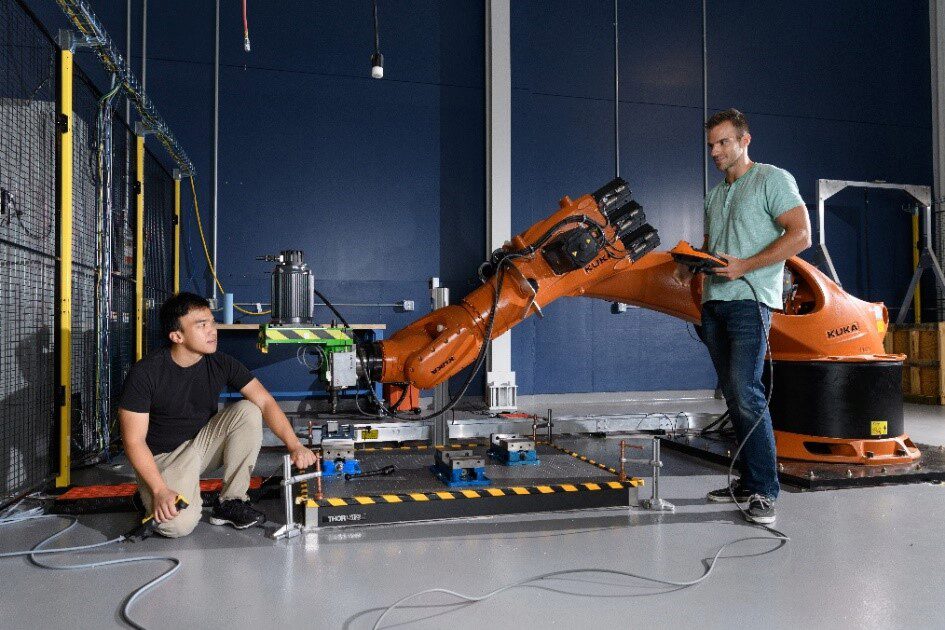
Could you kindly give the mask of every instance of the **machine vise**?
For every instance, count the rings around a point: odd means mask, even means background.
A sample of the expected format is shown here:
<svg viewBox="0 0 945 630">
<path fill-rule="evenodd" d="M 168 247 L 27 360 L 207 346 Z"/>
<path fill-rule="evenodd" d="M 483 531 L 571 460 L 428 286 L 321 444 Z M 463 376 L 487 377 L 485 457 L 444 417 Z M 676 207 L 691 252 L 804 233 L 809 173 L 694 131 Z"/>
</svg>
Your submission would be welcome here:
<svg viewBox="0 0 945 630">
<path fill-rule="evenodd" d="M 503 465 L 511 466 L 536 465 L 540 464 L 537 453 L 535 441 L 531 438 L 520 435 L 495 433 L 490 436 L 490 448 L 488 452 L 489 456 Z"/>
<path fill-rule="evenodd" d="M 322 440 L 321 445 L 322 459 L 324 463 L 322 475 L 326 477 L 346 474 L 356 476 L 362 473 L 360 463 L 355 456 L 354 439 L 329 438 Z"/>
<path fill-rule="evenodd" d="M 451 488 L 462 487 L 488 486 L 492 481 L 485 476 L 485 458 L 474 455 L 471 450 L 436 450 L 434 464 L 430 469 L 441 481 Z"/>
</svg>

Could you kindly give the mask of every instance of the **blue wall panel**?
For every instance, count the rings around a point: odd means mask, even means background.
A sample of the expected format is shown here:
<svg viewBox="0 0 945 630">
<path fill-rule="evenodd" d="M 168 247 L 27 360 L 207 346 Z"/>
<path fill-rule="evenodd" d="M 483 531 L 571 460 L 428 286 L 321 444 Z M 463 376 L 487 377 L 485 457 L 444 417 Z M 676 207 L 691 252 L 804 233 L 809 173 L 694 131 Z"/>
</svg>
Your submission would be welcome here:
<svg viewBox="0 0 945 630">
<path fill-rule="evenodd" d="M 897 181 L 927 185 L 931 177 L 927 3 L 911 3 L 892 12 L 878 3 L 780 3 L 718 2 L 709 4 L 709 108 L 737 106 L 748 114 L 753 130 L 752 158 L 784 167 L 794 173 L 806 202 L 813 210 L 815 178 Z M 613 175 L 613 2 L 581 3 L 518 2 L 513 5 L 513 221 L 517 230 L 550 213 L 558 196 L 588 193 Z M 668 248 L 680 239 L 702 240 L 701 3 L 620 2 L 620 153 L 621 175 L 627 179 Z M 683 324 L 661 315 L 635 310 L 613 317 L 604 305 L 581 299 L 548 307 L 556 320 L 530 321 L 513 331 L 514 364 L 522 392 L 637 390 L 711 387 L 715 378 L 703 347 L 686 335 Z M 904 195 L 868 192 L 868 215 L 863 192 L 845 193 L 828 203 L 826 223 L 827 240 L 845 287 L 861 297 L 886 301 L 894 312 L 905 291 L 911 269 L 909 218 L 902 210 Z M 722 179 L 714 169 L 709 174 L 710 187 Z M 632 369 L 643 360 L 646 370 Z"/>
<path fill-rule="evenodd" d="M 224 4 L 221 19 L 220 267 L 222 281 L 240 302 L 268 301 L 268 265 L 252 258 L 289 247 L 305 249 L 320 288 L 338 302 L 417 301 L 417 313 L 396 313 L 388 308 L 345 309 L 352 320 L 387 323 L 388 335 L 428 310 L 427 277 L 440 276 L 451 289 L 453 303 L 479 284 L 474 272 L 484 253 L 483 5 L 480 0 L 379 3 L 386 79 L 374 82 L 368 76 L 373 40 L 370 1 L 250 3 L 251 54 L 243 53 L 239 6 Z M 795 175 L 806 203 L 813 209 L 815 178 L 931 182 L 928 2 L 884 3 L 799 1 L 790 3 L 727 0 L 709 3 L 709 108 L 736 106 L 748 114 L 753 130 L 752 158 L 785 167 Z M 614 175 L 613 1 L 517 0 L 512 3 L 512 231 L 519 232 L 553 211 L 559 198 L 591 192 Z M 702 233 L 702 3 L 696 0 L 620 1 L 620 168 L 668 248 L 681 238 L 698 242 Z M 530 318 L 513 331 L 513 359 L 521 394 L 563 392 L 704 388 L 715 383 L 705 351 L 676 319 L 638 309 L 611 316 L 607 303 L 577 298 L 549 305 L 545 319 Z M 149 93 L 194 160 L 205 227 L 209 227 L 213 4 L 168 0 L 149 4 Z M 895 306 L 902 298 L 911 268 L 909 220 L 902 194 L 848 191 L 829 201 L 826 222 L 829 246 L 844 285 L 855 294 Z M 259 356 L 249 340 L 228 340 L 224 346 L 252 366 L 272 389 L 305 389 L 312 381 L 290 352 Z M 205 293 L 210 287 L 190 204 L 185 202 L 184 286 Z M 124 3 L 92 2 L 115 41 L 124 44 Z M 64 23 L 53 2 L 35 7 L 54 31 Z M 137 73 L 140 14 L 137 3 L 133 17 L 134 67 Z M 98 67 L 87 52 L 78 54 L 81 66 Z M 710 186 L 722 178 L 712 170 Z M 331 319 L 321 307 L 317 318 Z"/>
<path fill-rule="evenodd" d="M 513 3 L 513 231 L 520 231 L 555 210 L 557 199 L 566 194 L 575 197 L 593 191 L 614 176 L 613 51 L 613 3 L 551 3 Z M 701 240 L 702 216 L 701 8 L 695 3 L 667 3 L 657 11 L 641 2 L 621 3 L 620 34 L 621 46 L 620 173 L 628 182 L 667 247 L 682 239 Z M 545 320 L 527 322 L 513 331 L 513 362 L 521 393 L 682 389 L 715 387 L 708 357 L 679 320 L 636 309 L 612 316 L 606 303 L 581 299 L 561 301 L 547 307 Z M 575 19 L 564 19 L 568 9 L 579 12 Z"/>
</svg>

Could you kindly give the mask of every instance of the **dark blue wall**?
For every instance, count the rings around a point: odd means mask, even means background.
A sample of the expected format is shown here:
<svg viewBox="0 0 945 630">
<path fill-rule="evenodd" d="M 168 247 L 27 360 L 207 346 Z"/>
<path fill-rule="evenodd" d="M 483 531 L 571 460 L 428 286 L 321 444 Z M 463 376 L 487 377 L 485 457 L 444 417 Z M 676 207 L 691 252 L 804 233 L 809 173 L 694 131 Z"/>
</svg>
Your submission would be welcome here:
<svg viewBox="0 0 945 630">
<path fill-rule="evenodd" d="M 897 3 L 894 12 L 885 3 L 841 2 L 728 2 L 709 2 L 708 92 L 711 111 L 734 106 L 747 113 L 753 131 L 752 159 L 782 166 L 794 174 L 807 205 L 815 211 L 814 180 L 822 178 L 931 184 L 930 106 L 927 2 Z M 522 229 L 549 212 L 562 194 L 577 195 L 594 189 L 613 174 L 613 3 L 545 0 L 512 3 L 513 89 L 513 208 L 515 229 Z M 702 151 L 701 2 L 654 2 L 620 1 L 620 166 L 667 247 L 682 239 L 702 241 Z M 513 360 L 521 392 L 636 390 L 711 387 L 714 377 L 703 347 L 684 333 L 682 323 L 641 309 L 613 317 L 605 304 L 586 299 L 550 305 L 544 321 L 529 320 L 513 331 Z M 900 207 L 909 201 L 904 195 L 873 190 L 865 200 L 863 191 L 846 191 L 828 203 L 825 231 L 842 283 L 855 294 L 899 306 L 911 275 L 910 220 Z M 710 187 L 722 178 L 712 170 Z"/>
<path fill-rule="evenodd" d="M 267 265 L 252 258 L 288 247 L 305 249 L 321 289 L 339 302 L 417 301 L 418 313 L 397 314 L 388 309 L 352 309 L 350 319 L 386 323 L 392 332 L 428 309 L 427 277 L 440 276 L 452 290 L 454 301 L 476 285 L 475 269 L 484 251 L 483 11 L 480 0 L 380 2 L 381 47 L 386 59 L 384 81 L 370 80 L 371 4 L 368 0 L 324 2 L 249 3 L 253 53 L 243 53 L 239 7 L 224 4 L 221 35 L 220 276 L 239 301 L 268 300 Z M 713 111 L 734 105 L 748 114 L 753 129 L 752 158 L 791 170 L 811 209 L 815 178 L 931 183 L 928 2 L 897 3 L 894 11 L 881 2 L 743 2 L 728 0 L 709 3 L 709 106 Z M 612 1 L 518 0 L 512 3 L 512 181 L 513 231 L 520 231 L 551 212 L 560 196 L 589 193 L 614 175 Z M 620 0 L 620 165 L 667 247 L 681 239 L 702 240 L 702 147 L 701 2 Z M 580 299 L 550 304 L 544 320 L 529 319 L 513 331 L 513 362 L 521 394 L 563 392 L 707 388 L 715 382 L 704 348 L 687 334 L 682 322 L 640 309 L 612 316 L 606 303 Z M 208 228 L 213 3 L 166 0 L 150 3 L 149 93 L 196 163 L 204 224 Z M 891 193 L 846 191 L 828 204 L 827 239 L 844 286 L 858 295 L 899 305 L 911 270 L 909 217 L 901 208 L 907 199 Z M 259 357 L 247 342 L 226 344 L 276 390 L 304 389 L 312 382 L 292 356 Z M 185 203 L 185 286 L 204 293 L 209 288 L 190 205 Z M 124 2 L 92 2 L 115 40 L 124 43 Z M 53 29 L 62 23 L 53 1 L 33 3 Z M 139 13 L 136 7 L 133 39 L 137 53 Z M 95 66 L 89 55 L 79 55 L 84 67 Z M 710 186 L 721 178 L 711 171 Z"/>
</svg>

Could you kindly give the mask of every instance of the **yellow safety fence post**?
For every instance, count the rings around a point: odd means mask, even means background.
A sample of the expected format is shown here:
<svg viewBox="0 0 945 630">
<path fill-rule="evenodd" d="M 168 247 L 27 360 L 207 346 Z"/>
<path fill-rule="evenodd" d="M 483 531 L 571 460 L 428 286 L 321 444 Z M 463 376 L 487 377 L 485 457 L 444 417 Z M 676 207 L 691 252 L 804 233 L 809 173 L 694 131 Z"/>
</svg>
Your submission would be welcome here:
<svg viewBox="0 0 945 630">
<path fill-rule="evenodd" d="M 919 244 L 920 236 L 918 211 L 912 217 L 912 231 L 913 253 L 913 272 L 919 267 L 920 258 Z M 921 283 L 916 285 L 914 295 L 914 308 L 915 324 L 921 323 Z"/>
<path fill-rule="evenodd" d="M 73 224 L 73 131 L 72 116 L 73 58 L 71 33 L 64 31 L 60 33 L 60 44 L 63 49 L 59 52 L 58 101 L 56 127 L 58 140 L 56 158 L 58 214 L 59 232 L 57 241 L 58 277 L 57 339 L 59 371 L 58 369 L 57 399 L 59 409 L 59 468 L 55 481 L 56 487 L 65 487 L 71 483 L 71 458 L 72 340 L 71 332 L 72 318 Z"/>
<path fill-rule="evenodd" d="M 144 311 L 145 299 L 144 274 L 145 248 L 144 233 L 145 209 L 144 198 L 145 176 L 144 172 L 145 142 L 144 132 L 139 123 L 136 127 L 136 179 L 135 183 L 136 205 L 135 267 L 135 357 L 136 361 L 143 358 L 144 344 Z"/>
<path fill-rule="evenodd" d="M 178 169 L 174 169 L 173 173 L 174 193 L 174 215 L 173 219 L 174 227 L 173 258 L 173 291 L 175 294 L 180 292 L 180 247 L 181 225 L 181 186 L 182 172 Z"/>
</svg>

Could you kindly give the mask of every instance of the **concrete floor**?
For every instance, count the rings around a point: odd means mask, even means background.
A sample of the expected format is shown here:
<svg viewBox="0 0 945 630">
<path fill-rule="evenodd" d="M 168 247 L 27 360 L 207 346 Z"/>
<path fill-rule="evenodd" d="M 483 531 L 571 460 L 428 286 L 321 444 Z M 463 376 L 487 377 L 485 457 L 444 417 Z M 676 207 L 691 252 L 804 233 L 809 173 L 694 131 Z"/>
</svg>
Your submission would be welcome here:
<svg viewBox="0 0 945 630">
<path fill-rule="evenodd" d="M 383 608 L 409 593 L 439 586 L 475 596 L 544 572 L 581 568 L 617 569 L 675 580 L 690 580 L 702 574 L 705 562 L 723 543 L 764 532 L 747 526 L 731 506 L 706 505 L 704 493 L 725 483 L 721 469 L 679 461 L 662 480 L 663 495 L 677 505 L 676 514 L 658 515 L 638 511 L 602 510 L 578 513 L 498 517 L 462 521 L 322 531 L 288 542 L 272 543 L 260 529 L 241 531 L 202 523 L 191 537 L 174 541 L 156 538 L 82 554 L 83 561 L 167 553 L 182 560 L 182 569 L 133 608 L 132 616 L 147 628 L 371 628 Z M 460 605 L 446 595 L 426 595 L 387 617 L 385 624 L 416 628 L 546 627 L 867 628 L 945 627 L 945 553 L 941 525 L 945 520 L 945 485 L 917 485 L 781 494 L 778 527 L 793 539 L 785 548 L 764 540 L 731 547 L 707 583 L 679 591 L 630 578 L 583 572 L 506 591 L 483 603 Z M 2 628 L 123 628 L 117 611 L 128 592 L 157 575 L 167 565 L 161 562 L 81 571 L 48 571 L 21 558 L 0 560 Z M 721 403 L 713 400 L 642 400 L 629 396 L 616 403 L 612 397 L 582 403 L 562 398 L 521 401 L 537 411 L 553 407 L 558 414 L 598 414 L 655 411 L 721 411 Z M 906 429 L 918 443 L 945 444 L 945 409 L 906 404 Z M 97 542 L 127 530 L 132 514 L 82 516 L 81 526 L 59 541 L 61 545 Z M 57 529 L 52 522 L 3 528 L 0 551 L 26 548 Z M 278 519 L 279 504 L 269 501 L 264 508 Z M 665 459 L 684 457 L 664 450 Z"/>
</svg>

